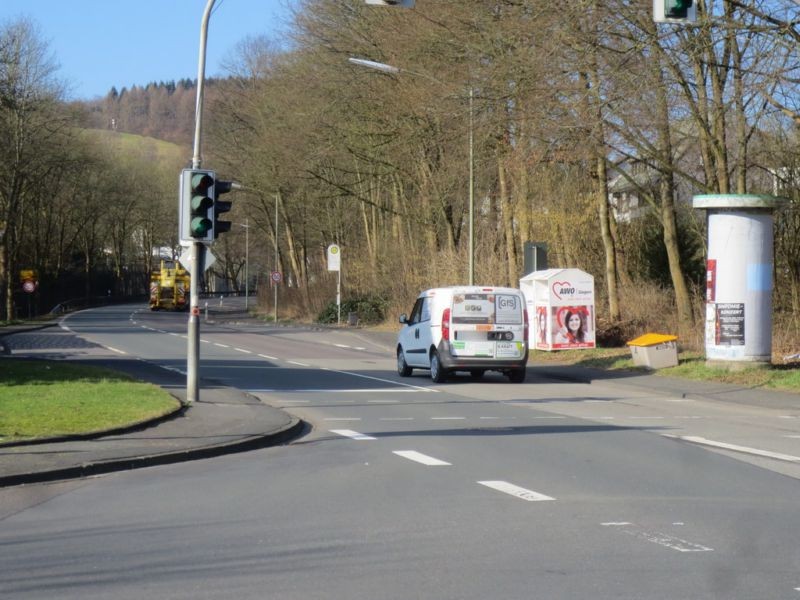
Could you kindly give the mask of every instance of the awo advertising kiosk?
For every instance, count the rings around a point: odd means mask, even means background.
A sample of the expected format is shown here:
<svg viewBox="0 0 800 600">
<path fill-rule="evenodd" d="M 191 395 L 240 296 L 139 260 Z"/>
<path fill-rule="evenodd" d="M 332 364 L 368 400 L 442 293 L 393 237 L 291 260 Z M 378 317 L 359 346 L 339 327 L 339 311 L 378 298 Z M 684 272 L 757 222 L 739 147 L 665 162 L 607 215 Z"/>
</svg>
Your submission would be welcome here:
<svg viewBox="0 0 800 600">
<path fill-rule="evenodd" d="M 566 349 L 595 348 L 595 340 L 594 277 L 578 269 L 549 269 L 530 273 L 520 280 L 520 288 L 525 296 L 528 315 L 532 322 L 529 332 L 529 348 L 548 351 Z"/>
</svg>

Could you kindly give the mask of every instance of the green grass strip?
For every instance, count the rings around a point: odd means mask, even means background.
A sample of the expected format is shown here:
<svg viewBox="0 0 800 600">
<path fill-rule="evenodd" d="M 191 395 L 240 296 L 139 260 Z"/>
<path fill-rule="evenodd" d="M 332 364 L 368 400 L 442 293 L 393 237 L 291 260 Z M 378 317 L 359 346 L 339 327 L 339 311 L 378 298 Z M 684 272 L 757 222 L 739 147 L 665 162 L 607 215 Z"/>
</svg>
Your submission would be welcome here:
<svg viewBox="0 0 800 600">
<path fill-rule="evenodd" d="M 101 368 L 63 362 L 35 361 L 7 358 L 0 358 L 0 442 L 18 441 L 26 439 L 89 433 L 132 425 L 170 413 L 180 405 L 178 401 L 155 385 L 139 382 L 125 374 Z"/>
</svg>

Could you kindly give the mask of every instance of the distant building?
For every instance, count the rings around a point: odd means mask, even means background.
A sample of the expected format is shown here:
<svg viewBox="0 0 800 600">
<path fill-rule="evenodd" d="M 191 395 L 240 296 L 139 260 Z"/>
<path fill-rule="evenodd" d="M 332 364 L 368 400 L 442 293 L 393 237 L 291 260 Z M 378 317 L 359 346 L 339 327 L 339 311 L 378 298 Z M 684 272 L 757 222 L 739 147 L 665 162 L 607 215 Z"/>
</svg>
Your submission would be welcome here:
<svg viewBox="0 0 800 600">
<path fill-rule="evenodd" d="M 636 163 L 627 171 L 621 171 L 609 181 L 609 202 L 615 222 L 624 223 L 629 223 L 645 215 L 652 208 L 643 197 L 648 191 L 657 198 L 661 176 L 658 172 L 642 163 Z"/>
</svg>

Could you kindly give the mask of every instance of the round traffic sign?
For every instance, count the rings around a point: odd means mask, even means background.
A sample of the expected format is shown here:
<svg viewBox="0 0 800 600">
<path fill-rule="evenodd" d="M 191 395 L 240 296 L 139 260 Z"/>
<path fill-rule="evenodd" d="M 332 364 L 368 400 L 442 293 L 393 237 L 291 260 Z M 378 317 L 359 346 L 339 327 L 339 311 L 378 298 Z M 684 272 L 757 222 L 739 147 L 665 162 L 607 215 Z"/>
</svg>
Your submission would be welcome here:
<svg viewBox="0 0 800 600">
<path fill-rule="evenodd" d="M 275 283 L 280 283 L 282 279 L 282 275 L 281 272 L 277 271 L 273 271 L 272 273 L 271 271 L 271 280 Z"/>
<path fill-rule="evenodd" d="M 36 290 L 36 285 L 34 281 L 30 280 L 25 280 L 23 283 L 23 291 L 27 293 L 32 293 Z"/>
</svg>

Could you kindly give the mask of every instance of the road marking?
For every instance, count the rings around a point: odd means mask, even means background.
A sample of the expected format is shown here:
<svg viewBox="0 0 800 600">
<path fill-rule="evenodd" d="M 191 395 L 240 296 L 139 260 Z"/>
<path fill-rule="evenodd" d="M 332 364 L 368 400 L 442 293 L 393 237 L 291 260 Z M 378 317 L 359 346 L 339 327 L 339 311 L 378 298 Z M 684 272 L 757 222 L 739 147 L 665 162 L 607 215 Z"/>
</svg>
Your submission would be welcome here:
<svg viewBox="0 0 800 600">
<path fill-rule="evenodd" d="M 278 358 L 273 356 L 262 354 L 258 354 L 259 357 L 264 358 L 268 360 L 279 360 Z"/>
<path fill-rule="evenodd" d="M 355 350 L 364 351 L 367 349 L 363 347 L 354 347 Z"/>
<path fill-rule="evenodd" d="M 606 526 L 622 527 L 621 531 L 626 534 L 667 548 L 681 552 L 707 552 L 714 551 L 714 549 L 669 535 L 658 532 L 649 532 L 636 528 L 633 523 L 627 522 L 610 522 L 600 524 Z"/>
<path fill-rule="evenodd" d="M 335 347 L 342 348 L 346 348 L 344 349 L 350 348 L 350 346 L 342 344 L 334 344 Z"/>
<path fill-rule="evenodd" d="M 201 339 L 201 343 L 204 343 L 208 344 L 212 343 L 210 341 Z"/>
<path fill-rule="evenodd" d="M 230 348 L 230 346 L 228 345 L 223 344 L 219 343 L 214 343 L 215 346 L 223 348 Z"/>
<path fill-rule="evenodd" d="M 127 353 L 123 351 L 119 350 L 115 348 L 106 346 L 107 349 L 111 351 L 122 355 L 126 355 Z"/>
<path fill-rule="evenodd" d="M 477 483 L 498 491 L 508 494 L 526 501 L 548 501 L 555 500 L 555 498 L 530 490 L 520 487 L 505 481 L 478 481 Z"/>
<path fill-rule="evenodd" d="M 339 435 L 355 440 L 362 441 L 372 440 L 376 440 L 377 438 L 360 433 L 355 431 L 343 429 L 338 429 L 334 430 L 330 430 L 330 432 Z"/>
<path fill-rule="evenodd" d="M 234 350 L 239 352 L 242 353 L 248 354 L 252 354 L 252 352 L 248 350 L 239 348 L 234 348 Z"/>
<path fill-rule="evenodd" d="M 363 378 L 392 384 L 398 386 L 402 386 L 425 392 L 435 393 L 439 393 L 439 390 L 425 387 L 408 384 L 391 380 L 365 375 L 358 373 L 327 368 L 323 367 L 321 370 L 337 373 L 350 375 Z"/>
<path fill-rule="evenodd" d="M 800 435 L 786 435 L 782 437 L 790 438 L 795 439 L 796 439 L 800 438 Z"/>
<path fill-rule="evenodd" d="M 406 450 L 404 451 L 393 451 L 394 454 L 399 456 L 422 464 L 428 466 L 451 466 L 451 463 L 411 450 Z"/>
<path fill-rule="evenodd" d="M 305 363 L 294 361 L 286 361 L 290 364 L 291 364 L 303 367 L 309 367 L 310 365 Z"/>
<path fill-rule="evenodd" d="M 665 437 L 670 437 L 680 440 L 701 445 L 723 449 L 790 462 L 800 462 L 800 457 L 791 455 L 767 451 L 749 447 L 710 440 L 696 436 L 673 436 L 665 434 Z"/>
</svg>

